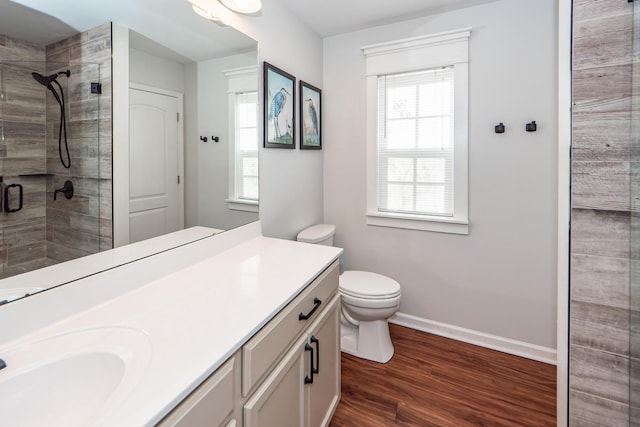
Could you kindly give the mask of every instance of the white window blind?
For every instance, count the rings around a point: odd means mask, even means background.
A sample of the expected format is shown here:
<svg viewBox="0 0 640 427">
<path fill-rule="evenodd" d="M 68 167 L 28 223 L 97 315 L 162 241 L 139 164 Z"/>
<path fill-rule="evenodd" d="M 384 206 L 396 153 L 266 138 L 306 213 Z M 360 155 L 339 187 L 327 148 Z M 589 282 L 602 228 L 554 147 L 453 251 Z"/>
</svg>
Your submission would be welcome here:
<svg viewBox="0 0 640 427">
<path fill-rule="evenodd" d="M 454 216 L 454 67 L 450 66 L 404 73 L 378 75 L 378 141 L 377 154 L 378 158 L 377 189 L 378 211 L 405 214 L 450 217 Z"/>
<path fill-rule="evenodd" d="M 257 201 L 259 197 L 258 188 L 258 130 L 257 126 L 258 108 L 258 91 L 253 91 L 244 93 L 237 93 L 235 97 L 236 101 L 235 110 L 235 178 L 236 198 L 244 200 Z"/>
<path fill-rule="evenodd" d="M 468 63 L 470 27 L 450 31 L 369 45 L 362 48 L 366 61 L 367 108 L 367 203 L 366 220 L 368 225 L 460 234 L 469 234 L 468 204 L 468 108 L 469 98 Z"/>
</svg>

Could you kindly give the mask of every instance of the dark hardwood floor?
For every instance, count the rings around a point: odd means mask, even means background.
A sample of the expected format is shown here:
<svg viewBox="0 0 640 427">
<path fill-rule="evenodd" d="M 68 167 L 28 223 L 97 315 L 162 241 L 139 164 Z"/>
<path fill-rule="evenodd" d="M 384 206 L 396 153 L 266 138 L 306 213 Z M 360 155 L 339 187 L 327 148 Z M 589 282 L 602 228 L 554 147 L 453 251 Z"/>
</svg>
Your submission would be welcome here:
<svg viewBox="0 0 640 427">
<path fill-rule="evenodd" d="M 329 427 L 408 426 L 496 426 L 556 426 L 556 366 L 527 359 L 394 325 L 389 325 L 396 353 L 388 364 L 380 364 L 342 354 L 342 398 Z"/>
</svg>

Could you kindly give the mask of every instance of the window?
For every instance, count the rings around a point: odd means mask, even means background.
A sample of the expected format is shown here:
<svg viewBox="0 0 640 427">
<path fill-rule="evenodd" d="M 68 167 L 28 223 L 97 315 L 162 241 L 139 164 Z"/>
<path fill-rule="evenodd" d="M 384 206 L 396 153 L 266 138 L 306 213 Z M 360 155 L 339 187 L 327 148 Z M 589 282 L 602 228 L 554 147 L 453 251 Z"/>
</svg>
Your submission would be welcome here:
<svg viewBox="0 0 640 427">
<path fill-rule="evenodd" d="M 456 31 L 398 41 L 363 48 L 367 61 L 367 223 L 373 225 L 468 234 L 467 130 L 468 82 L 468 41 L 470 29 Z"/>
<path fill-rule="evenodd" d="M 236 193 L 235 195 L 238 200 L 258 201 L 258 131 L 257 126 L 258 104 L 258 91 L 242 93 L 235 94 L 236 103 L 235 114 L 235 157 L 235 174 L 234 174 Z"/>
<path fill-rule="evenodd" d="M 256 66 L 225 71 L 228 81 L 230 146 L 229 151 L 229 197 L 227 201 L 230 209 L 257 212 L 259 196 L 258 173 L 258 107 L 257 70 Z"/>
<path fill-rule="evenodd" d="M 453 154 L 453 124 L 454 116 L 453 105 L 453 67 L 383 76 L 378 76 L 378 181 L 377 185 L 378 193 L 377 207 L 379 211 L 421 215 L 453 217 Z"/>
</svg>

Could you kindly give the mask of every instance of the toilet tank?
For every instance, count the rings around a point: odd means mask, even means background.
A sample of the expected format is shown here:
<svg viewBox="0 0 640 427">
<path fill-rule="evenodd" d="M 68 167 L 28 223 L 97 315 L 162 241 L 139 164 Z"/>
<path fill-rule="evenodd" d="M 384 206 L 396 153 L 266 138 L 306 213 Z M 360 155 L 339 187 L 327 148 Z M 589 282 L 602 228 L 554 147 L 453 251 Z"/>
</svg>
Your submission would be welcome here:
<svg viewBox="0 0 640 427">
<path fill-rule="evenodd" d="M 308 243 L 326 245 L 333 246 L 333 239 L 335 232 L 335 225 L 331 224 L 317 224 L 301 231 L 297 236 L 297 241 Z"/>
</svg>

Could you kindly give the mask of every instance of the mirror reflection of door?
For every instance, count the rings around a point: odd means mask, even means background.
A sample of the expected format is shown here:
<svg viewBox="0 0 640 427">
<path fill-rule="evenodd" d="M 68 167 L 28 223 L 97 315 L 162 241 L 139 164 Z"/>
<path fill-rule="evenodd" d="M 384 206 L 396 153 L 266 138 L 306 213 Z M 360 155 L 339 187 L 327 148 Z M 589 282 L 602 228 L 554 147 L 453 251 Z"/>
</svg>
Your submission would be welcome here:
<svg viewBox="0 0 640 427">
<path fill-rule="evenodd" d="M 130 243 L 139 241 L 182 229 L 184 225 L 181 176 L 182 166 L 182 137 L 183 132 L 182 111 L 182 95 L 161 89 L 156 89 L 146 86 L 138 85 L 130 87 L 129 94 L 130 179 L 129 183 L 130 193 L 129 205 Z"/>
</svg>

